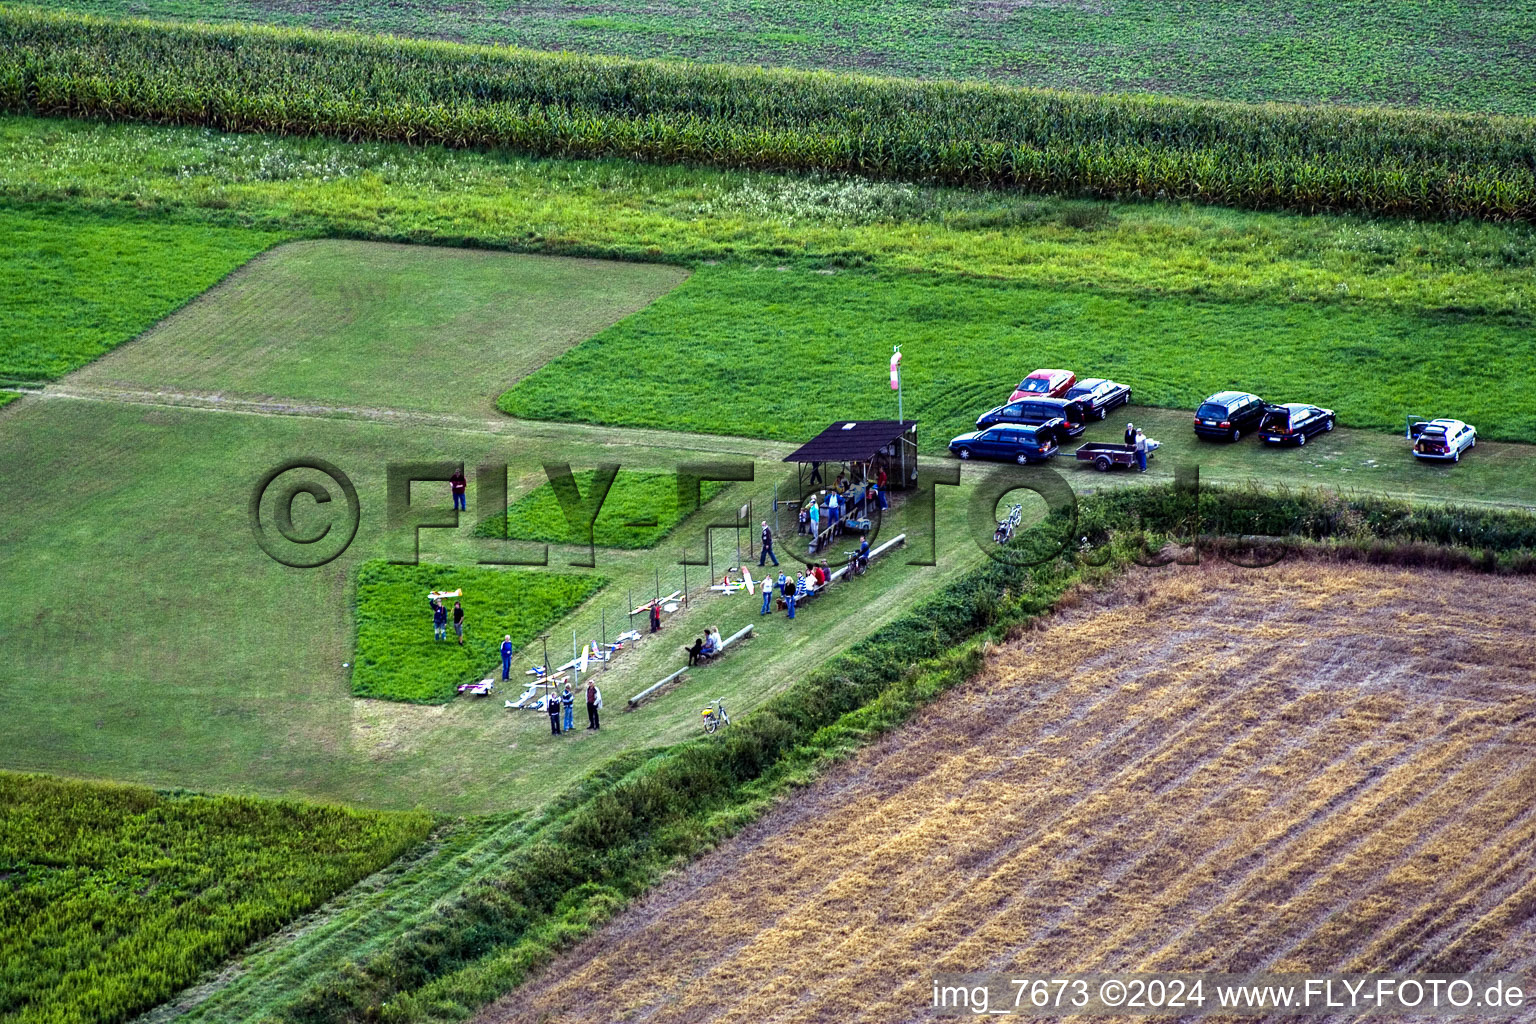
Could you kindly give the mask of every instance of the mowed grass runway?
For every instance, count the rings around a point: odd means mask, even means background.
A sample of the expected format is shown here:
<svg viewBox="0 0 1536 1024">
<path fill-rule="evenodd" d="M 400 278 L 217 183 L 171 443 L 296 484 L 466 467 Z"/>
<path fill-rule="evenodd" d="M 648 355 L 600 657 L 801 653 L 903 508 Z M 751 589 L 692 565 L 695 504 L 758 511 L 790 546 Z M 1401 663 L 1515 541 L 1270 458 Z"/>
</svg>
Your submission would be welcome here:
<svg viewBox="0 0 1536 1024">
<path fill-rule="evenodd" d="M 1519 579 L 1295 564 L 1259 571 L 1221 567 L 1143 572 L 997 652 L 981 675 L 662 887 L 478 1019 L 482 1021 L 896 1021 L 927 1015 L 932 971 L 979 971 L 1042 977 L 1083 970 L 1529 970 L 1536 961 L 1536 871 L 1527 855 L 1536 839 L 1536 740 L 1529 627 L 1536 597 Z"/>
<path fill-rule="evenodd" d="M 543 462 L 568 462 L 580 471 L 605 462 L 667 474 L 684 461 L 764 459 L 772 467 L 788 448 L 768 442 L 512 422 L 491 408 L 497 389 L 515 377 L 521 349 L 571 344 L 571 325 L 555 313 L 595 295 L 589 323 L 620 315 L 604 275 L 643 272 L 652 283 L 680 277 L 673 269 L 476 253 L 470 275 L 528 276 L 536 294 L 556 266 L 567 275 L 542 324 L 533 316 L 496 335 L 490 312 L 435 359 L 401 362 L 395 347 L 317 341 L 309 348 L 281 344 L 311 286 L 323 294 L 348 278 L 367 290 L 367 254 L 337 242 L 329 268 L 314 269 L 314 245 L 280 249 L 250 271 L 269 271 L 293 252 L 310 271 L 286 276 L 295 294 L 250 304 L 241 275 L 188 309 L 244 358 L 223 361 L 221 348 L 174 320 L 41 396 L 26 396 L 0 413 L 0 629 L 7 638 L 0 693 L 11 711 L 0 724 L 0 766 L 212 791 L 301 796 L 387 808 L 422 806 L 447 813 L 504 810 L 536 806 L 620 751 L 696 735 L 698 706 L 716 696 L 743 712 L 899 610 L 917 594 L 981 554 L 963 535 L 946 538 L 938 571 L 891 565 L 845 596 L 830 595 L 791 624 L 781 616 L 762 622 L 759 641 L 630 718 L 621 715 L 624 699 L 680 665 L 679 645 L 712 624 L 730 632 L 757 618 L 755 598 L 705 596 L 603 674 L 607 726 L 553 745 L 543 715 L 505 713 L 499 699 L 420 707 L 351 697 L 356 564 L 398 552 L 385 533 L 385 469 L 391 461 L 507 462 L 511 501 L 546 484 Z M 260 552 L 246 514 L 252 489 L 265 470 L 299 455 L 333 461 L 358 487 L 362 514 L 356 540 L 342 557 L 318 570 L 287 569 Z M 682 547 L 703 553 L 703 523 L 690 518 L 669 537 L 666 550 L 599 551 L 595 569 L 610 585 L 551 632 L 550 660 L 557 665 L 573 631 L 584 641 L 626 628 L 629 594 L 644 600 L 659 572 L 668 592 L 679 582 Z M 400 287 L 365 312 L 375 324 L 394 322 L 397 348 L 418 351 L 440 325 L 418 309 L 437 300 L 439 318 L 467 315 L 462 298 Z M 501 551 L 472 533 L 484 515 L 473 488 L 458 530 L 422 531 L 422 559 L 464 564 Z M 459 253 L 384 247 L 389 281 L 407 255 L 450 282 L 465 265 Z M 554 545 L 548 571 L 579 572 L 584 549 Z M 291 398 L 280 391 L 308 365 L 328 385 Z M 732 502 L 771 498 L 767 468 L 757 483 L 731 485 Z M 417 485 L 415 500 L 448 508 L 447 492 Z M 192 347 L 195 372 L 176 372 L 182 346 Z M 232 327 L 219 333 L 217 309 L 229 296 Z M 297 505 L 300 531 L 316 525 L 306 499 Z M 734 537 L 715 535 L 723 567 Z M 694 590 L 706 584 L 707 568 L 691 569 Z M 517 678 L 535 656 L 519 652 Z M 157 386 L 157 367 L 175 382 Z M 423 602 L 422 640 L 431 636 Z"/>
<path fill-rule="evenodd" d="M 686 271 L 662 265 L 509 255 L 486 251 L 325 240 L 292 242 L 244 266 L 216 291 L 161 322 L 138 343 L 126 346 L 78 373 L 72 381 L 85 385 L 181 390 L 300 400 L 324 407 L 351 406 L 431 412 L 480 412 L 492 408 L 494 396 L 566 350 L 656 299 L 686 278 Z M 622 379 L 626 359 L 612 367 Z"/>
</svg>

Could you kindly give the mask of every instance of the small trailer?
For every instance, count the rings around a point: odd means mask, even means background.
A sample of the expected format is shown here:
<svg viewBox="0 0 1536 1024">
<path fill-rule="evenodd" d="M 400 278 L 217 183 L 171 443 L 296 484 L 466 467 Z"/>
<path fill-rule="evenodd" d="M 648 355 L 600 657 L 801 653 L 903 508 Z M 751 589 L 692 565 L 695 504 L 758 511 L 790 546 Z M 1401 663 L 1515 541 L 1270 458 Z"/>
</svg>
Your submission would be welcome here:
<svg viewBox="0 0 1536 1024">
<path fill-rule="evenodd" d="M 1135 445 L 1090 442 L 1082 445 L 1075 451 L 1076 459 L 1081 462 L 1091 462 L 1100 472 L 1107 472 L 1114 466 L 1134 466 L 1138 463 Z M 1147 455 L 1150 460 L 1160 443 L 1149 438 L 1146 442 Z"/>
</svg>

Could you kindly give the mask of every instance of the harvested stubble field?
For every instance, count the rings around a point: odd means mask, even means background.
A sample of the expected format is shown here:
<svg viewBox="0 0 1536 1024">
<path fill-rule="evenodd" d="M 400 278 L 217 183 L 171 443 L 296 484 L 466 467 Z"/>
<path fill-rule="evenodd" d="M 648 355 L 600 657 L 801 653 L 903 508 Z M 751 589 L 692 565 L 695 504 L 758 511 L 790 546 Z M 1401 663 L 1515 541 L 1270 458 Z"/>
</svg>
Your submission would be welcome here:
<svg viewBox="0 0 1536 1024">
<path fill-rule="evenodd" d="M 1527 641 L 1536 599 L 1528 583 L 1490 577 L 1307 564 L 1249 572 L 1227 567 L 1142 572 L 993 654 L 983 675 L 658 890 L 529 985 L 484 1013 L 484 1021 L 895 1021 L 925 1016 L 932 970 L 1230 969 L 1529 969 L 1536 961 L 1536 804 L 1536 702 L 1529 688 L 1536 660 Z"/>
</svg>

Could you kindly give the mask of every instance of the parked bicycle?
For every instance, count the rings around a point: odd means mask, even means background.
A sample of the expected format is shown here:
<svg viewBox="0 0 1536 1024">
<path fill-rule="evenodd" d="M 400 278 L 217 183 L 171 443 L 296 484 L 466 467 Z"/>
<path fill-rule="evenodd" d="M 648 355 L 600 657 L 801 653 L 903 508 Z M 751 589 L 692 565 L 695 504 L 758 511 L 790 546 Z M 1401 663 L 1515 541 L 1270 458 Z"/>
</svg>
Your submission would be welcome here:
<svg viewBox="0 0 1536 1024">
<path fill-rule="evenodd" d="M 1022 520 L 1022 505 L 1015 502 L 1006 518 L 999 521 L 994 532 L 994 542 L 1001 545 L 1011 540 Z"/>
<path fill-rule="evenodd" d="M 713 734 L 720 726 L 731 724 L 721 699 L 717 699 L 713 704 L 703 709 L 702 713 L 704 729 L 707 734 Z"/>
</svg>

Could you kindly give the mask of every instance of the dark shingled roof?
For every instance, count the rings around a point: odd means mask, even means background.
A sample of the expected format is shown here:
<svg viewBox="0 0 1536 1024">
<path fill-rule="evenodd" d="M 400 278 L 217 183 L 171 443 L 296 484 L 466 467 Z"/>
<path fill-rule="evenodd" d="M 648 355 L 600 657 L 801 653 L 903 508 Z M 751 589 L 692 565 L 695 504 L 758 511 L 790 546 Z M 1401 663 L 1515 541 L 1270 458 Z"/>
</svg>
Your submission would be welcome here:
<svg viewBox="0 0 1536 1024">
<path fill-rule="evenodd" d="M 877 421 L 840 421 L 831 425 L 816 437 L 788 456 L 782 461 L 799 463 L 818 462 L 866 462 L 874 459 L 881 449 L 891 444 L 916 425 L 916 421 Z"/>
</svg>

